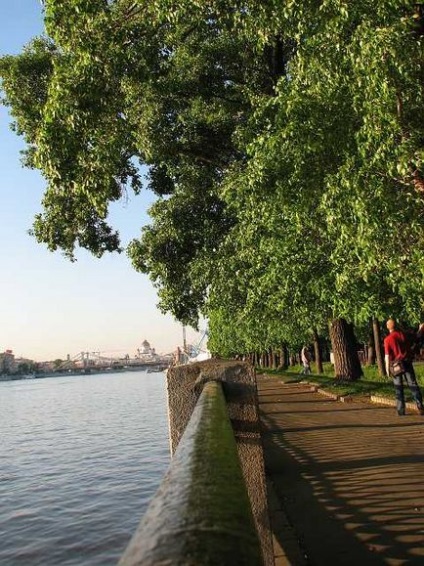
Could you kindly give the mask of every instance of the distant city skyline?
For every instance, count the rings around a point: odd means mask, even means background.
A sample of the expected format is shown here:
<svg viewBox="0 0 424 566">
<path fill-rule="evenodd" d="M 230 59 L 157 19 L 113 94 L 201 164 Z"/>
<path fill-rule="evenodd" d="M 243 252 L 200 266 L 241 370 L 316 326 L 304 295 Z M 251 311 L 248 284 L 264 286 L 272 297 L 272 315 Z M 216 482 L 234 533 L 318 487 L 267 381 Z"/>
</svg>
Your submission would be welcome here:
<svg viewBox="0 0 424 566">
<path fill-rule="evenodd" d="M 52 253 L 28 235 L 35 214 L 41 210 L 41 201 L 45 183 L 39 172 L 22 168 L 19 151 L 24 147 L 23 140 L 9 129 L 10 119 L 6 108 L 0 106 L 0 255 L 1 266 L 0 287 L 1 304 L 0 315 L 0 352 L 11 348 L 16 356 L 40 360 L 63 358 L 81 351 L 97 351 L 126 350 L 132 354 L 145 338 L 161 353 L 170 352 L 183 342 L 181 325 L 168 316 L 164 316 L 156 307 L 158 300 L 153 286 L 147 277 L 134 271 L 126 254 L 109 254 L 99 260 L 82 250 L 77 253 L 78 262 L 72 264 L 59 253 Z M 43 31 L 42 9 L 39 0 L 0 0 L 0 55 L 19 53 L 29 40 Z M 138 197 L 129 194 L 128 202 L 117 202 L 110 209 L 111 224 L 119 230 L 124 245 L 139 235 L 141 226 L 148 223 L 147 209 L 154 200 L 154 194 L 145 191 Z M 195 344 L 198 334 L 188 328 L 187 340 Z"/>
</svg>

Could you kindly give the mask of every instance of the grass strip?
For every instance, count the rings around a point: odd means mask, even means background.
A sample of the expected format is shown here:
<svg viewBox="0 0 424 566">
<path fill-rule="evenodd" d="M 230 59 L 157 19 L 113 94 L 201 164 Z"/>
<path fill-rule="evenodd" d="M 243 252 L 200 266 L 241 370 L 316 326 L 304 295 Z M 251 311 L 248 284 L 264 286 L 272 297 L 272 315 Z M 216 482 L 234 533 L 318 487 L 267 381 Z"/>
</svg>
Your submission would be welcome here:
<svg viewBox="0 0 424 566">
<path fill-rule="evenodd" d="M 376 366 L 363 366 L 364 376 L 356 381 L 339 381 L 334 378 L 334 372 L 332 364 L 328 363 L 324 363 L 324 374 L 319 374 L 313 373 L 306 376 L 300 374 L 302 366 L 291 366 L 286 370 L 280 370 L 257 368 L 258 374 L 274 375 L 285 382 L 299 382 L 304 381 L 314 382 L 321 388 L 337 395 L 344 396 L 365 396 L 378 395 L 395 399 L 394 389 L 392 378 L 380 377 Z M 415 363 L 414 366 L 418 382 L 423 390 L 424 384 L 424 363 Z M 412 399 L 409 389 L 405 383 L 405 397 L 406 401 L 411 401 Z M 314 368 L 314 364 L 312 364 L 312 371 Z"/>
</svg>

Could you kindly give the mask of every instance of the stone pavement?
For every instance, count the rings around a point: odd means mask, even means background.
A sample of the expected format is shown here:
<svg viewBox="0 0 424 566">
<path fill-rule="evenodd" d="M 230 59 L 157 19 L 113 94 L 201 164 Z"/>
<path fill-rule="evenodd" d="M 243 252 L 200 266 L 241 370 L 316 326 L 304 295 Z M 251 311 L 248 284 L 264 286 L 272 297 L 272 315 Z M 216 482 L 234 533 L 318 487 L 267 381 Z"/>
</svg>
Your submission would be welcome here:
<svg viewBox="0 0 424 566">
<path fill-rule="evenodd" d="M 394 407 L 385 407 L 363 402 L 341 403 L 320 395 L 305 384 L 284 384 L 276 378 L 257 375 L 259 400 L 274 543 L 276 566 L 299 565 L 327 566 L 408 565 L 424 565 L 424 417 L 412 412 L 403 417 L 398 417 Z"/>
</svg>

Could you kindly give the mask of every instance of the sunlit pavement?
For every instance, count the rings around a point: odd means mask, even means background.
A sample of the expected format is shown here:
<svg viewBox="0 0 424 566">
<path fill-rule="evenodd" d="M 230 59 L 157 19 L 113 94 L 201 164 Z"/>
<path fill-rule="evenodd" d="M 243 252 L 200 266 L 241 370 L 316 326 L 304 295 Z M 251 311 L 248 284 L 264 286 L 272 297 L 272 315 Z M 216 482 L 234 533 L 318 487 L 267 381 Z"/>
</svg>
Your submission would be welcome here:
<svg viewBox="0 0 424 566">
<path fill-rule="evenodd" d="M 424 564 L 424 418 L 411 410 L 405 417 L 399 417 L 393 407 L 385 407 L 363 402 L 343 403 L 325 397 L 303 384 L 285 384 L 275 378 L 258 375 L 259 399 L 273 532 L 276 566 L 311 564 L 316 566 L 385 564 L 394 565 Z"/>
</svg>

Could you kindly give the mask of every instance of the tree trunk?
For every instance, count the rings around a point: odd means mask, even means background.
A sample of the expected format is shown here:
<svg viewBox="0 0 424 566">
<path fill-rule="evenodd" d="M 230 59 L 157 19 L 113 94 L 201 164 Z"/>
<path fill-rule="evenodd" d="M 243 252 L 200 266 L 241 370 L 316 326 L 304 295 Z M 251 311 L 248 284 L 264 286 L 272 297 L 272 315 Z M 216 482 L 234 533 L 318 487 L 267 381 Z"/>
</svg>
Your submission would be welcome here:
<svg viewBox="0 0 424 566">
<path fill-rule="evenodd" d="M 280 360 L 279 369 L 284 370 L 286 370 L 288 366 L 288 357 L 287 348 L 284 342 L 281 343 L 280 352 Z"/>
<path fill-rule="evenodd" d="M 333 349 L 335 377 L 336 379 L 346 381 L 351 381 L 359 379 L 363 374 L 357 351 L 357 343 L 354 334 L 352 325 L 347 323 L 346 319 L 338 318 L 330 322 L 330 337 Z"/>
<path fill-rule="evenodd" d="M 274 349 L 273 352 L 273 365 L 274 369 L 277 369 L 279 364 L 279 355 L 278 350 Z"/>
<path fill-rule="evenodd" d="M 271 369 L 275 369 L 276 367 L 276 362 L 274 350 L 271 346 L 269 349 L 269 366 Z"/>
<path fill-rule="evenodd" d="M 378 368 L 378 372 L 381 377 L 387 376 L 386 372 L 383 353 L 381 336 L 380 325 L 378 319 L 374 317 L 372 321 L 373 332 L 375 347 L 376 359 Z"/>
<path fill-rule="evenodd" d="M 367 366 L 371 366 L 375 364 L 376 359 L 375 352 L 374 344 L 374 340 L 371 341 L 367 345 L 367 353 L 366 364 Z"/>
<path fill-rule="evenodd" d="M 370 329 L 368 341 L 367 346 L 367 360 L 366 365 L 369 366 L 374 365 L 376 360 L 375 353 L 375 345 L 373 327 L 373 321 L 374 320 L 370 319 Z"/>
<path fill-rule="evenodd" d="M 316 371 L 318 374 L 322 374 L 323 372 L 322 354 L 320 340 L 319 342 L 319 337 L 317 332 L 316 329 L 313 332 L 314 358 L 315 356 Z"/>
</svg>

